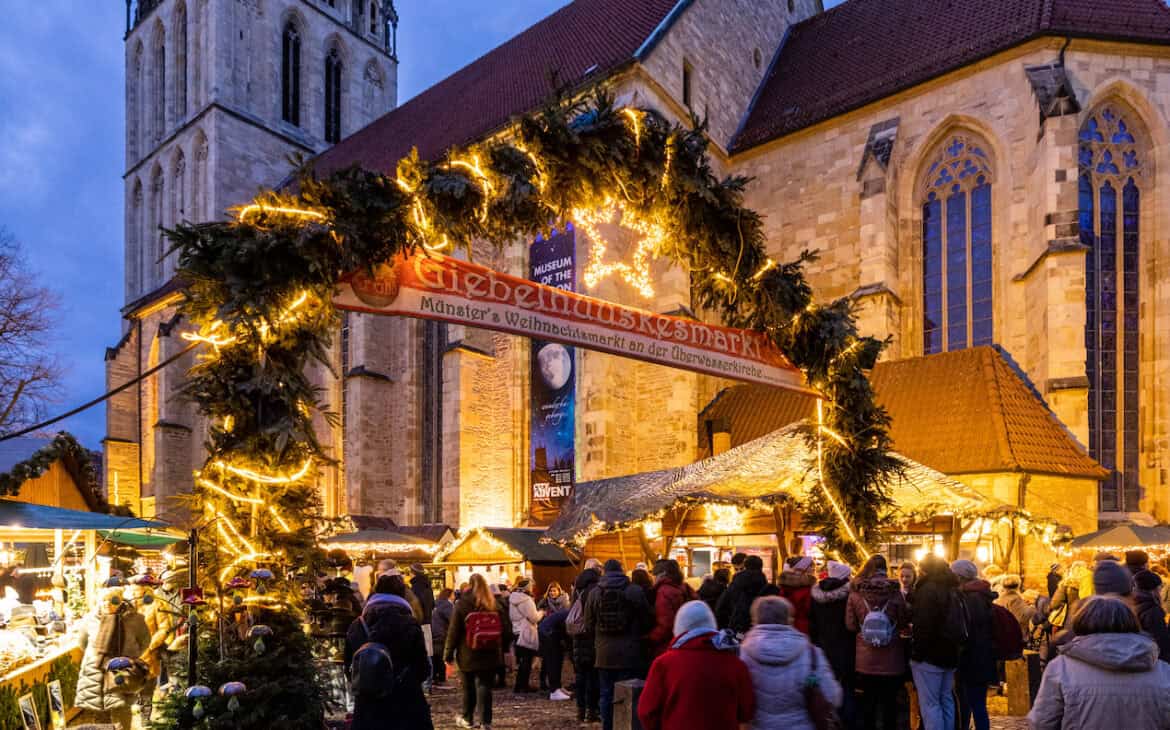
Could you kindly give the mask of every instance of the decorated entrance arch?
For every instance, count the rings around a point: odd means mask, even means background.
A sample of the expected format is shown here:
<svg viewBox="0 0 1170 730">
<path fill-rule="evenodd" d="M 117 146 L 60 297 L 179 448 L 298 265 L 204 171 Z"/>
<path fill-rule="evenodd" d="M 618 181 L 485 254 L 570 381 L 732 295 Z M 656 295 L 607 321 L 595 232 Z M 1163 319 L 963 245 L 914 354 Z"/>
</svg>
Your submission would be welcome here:
<svg viewBox="0 0 1170 730">
<path fill-rule="evenodd" d="M 313 565 L 316 471 L 330 460 L 316 437 L 313 419 L 323 408 L 305 370 L 313 361 L 329 367 L 328 351 L 337 322 L 333 301 L 343 274 L 369 271 L 396 257 L 466 249 L 477 239 L 499 246 L 546 231 L 560 221 L 571 221 L 597 241 L 597 224 L 617 221 L 643 238 L 630 262 L 590 261 L 594 274 L 613 273 L 640 289 L 654 286 L 645 267 L 652 256 L 672 260 L 690 270 L 693 304 L 720 315 L 727 326 L 760 332 L 778 348 L 826 401 L 823 423 L 813 436 L 823 441 L 826 490 L 811 497 L 806 516 L 834 548 L 854 557 L 878 540 L 881 514 L 889 502 L 884 485 L 895 464 L 889 455 L 888 421 L 863 372 L 874 365 L 884 343 L 858 334 L 848 299 L 818 305 L 801 270 L 812 254 L 787 264 L 767 258 L 761 217 L 742 203 L 746 177 L 717 178 L 710 166 L 704 128 L 682 129 L 651 110 L 616 107 L 611 97 L 599 91 L 581 101 L 560 100 L 518 121 L 510 135 L 451 152 L 446 160 L 425 161 L 412 152 L 391 175 L 352 168 L 319 180 L 306 171 L 295 194 L 267 193 L 239 210 L 235 221 L 180 226 L 168 233 L 178 253 L 180 275 L 190 283 L 181 311 L 199 331 L 185 336 L 206 345 L 184 388 L 209 421 L 207 462 L 195 481 L 194 513 L 208 525 L 203 556 L 209 588 L 220 593 L 228 582 L 258 569 Z M 276 570 L 267 594 L 248 598 L 253 612 L 294 607 L 294 591 Z"/>
</svg>

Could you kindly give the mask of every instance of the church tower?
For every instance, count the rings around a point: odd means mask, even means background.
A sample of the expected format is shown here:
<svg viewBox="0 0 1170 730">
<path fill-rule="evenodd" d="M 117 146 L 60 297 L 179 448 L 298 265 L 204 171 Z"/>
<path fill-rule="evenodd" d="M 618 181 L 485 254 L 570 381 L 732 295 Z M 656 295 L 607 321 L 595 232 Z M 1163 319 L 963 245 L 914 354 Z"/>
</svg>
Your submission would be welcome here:
<svg viewBox="0 0 1170 730">
<path fill-rule="evenodd" d="M 291 173 L 290 155 L 312 157 L 394 108 L 397 95 L 397 16 L 392 0 L 126 0 L 125 287 L 123 339 L 107 351 L 107 384 L 113 388 L 146 372 L 183 349 L 174 308 L 178 295 L 174 255 L 167 256 L 163 229 L 178 223 L 222 219 L 231 207 L 248 202 L 260 188 L 277 185 Z M 173 396 L 191 359 L 188 355 L 112 399 L 107 406 L 106 483 L 110 502 L 129 505 L 140 513 L 165 512 L 161 500 L 190 490 L 192 469 L 201 462 L 202 427 L 190 406 Z"/>
</svg>

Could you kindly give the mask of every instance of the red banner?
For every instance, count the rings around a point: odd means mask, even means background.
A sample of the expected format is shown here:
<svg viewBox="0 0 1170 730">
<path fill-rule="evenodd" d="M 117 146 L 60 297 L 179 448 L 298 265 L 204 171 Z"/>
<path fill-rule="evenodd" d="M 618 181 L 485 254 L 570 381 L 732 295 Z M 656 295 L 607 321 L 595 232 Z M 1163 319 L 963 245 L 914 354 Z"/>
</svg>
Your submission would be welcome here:
<svg viewBox="0 0 1170 730">
<path fill-rule="evenodd" d="M 339 309 L 378 314 L 394 314 L 448 322 L 568 344 L 681 369 L 745 381 L 806 391 L 802 375 L 765 336 L 757 332 L 713 325 L 682 317 L 658 314 L 540 284 L 462 260 L 435 254 L 419 254 L 379 266 L 372 276 L 362 272 L 345 277 L 334 303 Z"/>
</svg>

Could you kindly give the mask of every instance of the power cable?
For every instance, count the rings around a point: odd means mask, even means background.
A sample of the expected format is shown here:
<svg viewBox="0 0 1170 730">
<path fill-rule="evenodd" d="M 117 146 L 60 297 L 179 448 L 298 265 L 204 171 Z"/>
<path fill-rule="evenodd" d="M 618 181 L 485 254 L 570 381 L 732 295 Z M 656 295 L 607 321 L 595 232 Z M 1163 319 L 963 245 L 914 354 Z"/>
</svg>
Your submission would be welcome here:
<svg viewBox="0 0 1170 730">
<path fill-rule="evenodd" d="M 86 403 L 63 414 L 21 430 L 0 436 L 0 442 L 16 438 L 37 431 L 73 416 L 103 402 L 127 389 L 168 366 L 197 347 L 201 343 L 195 342 L 166 360 L 131 380 Z"/>
</svg>

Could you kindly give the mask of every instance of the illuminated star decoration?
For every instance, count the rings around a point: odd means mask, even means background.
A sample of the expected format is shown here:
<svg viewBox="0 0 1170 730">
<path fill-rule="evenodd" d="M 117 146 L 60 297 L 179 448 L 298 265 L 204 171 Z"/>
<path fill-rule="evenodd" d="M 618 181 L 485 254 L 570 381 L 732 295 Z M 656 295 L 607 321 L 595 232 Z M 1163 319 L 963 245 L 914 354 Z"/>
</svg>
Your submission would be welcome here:
<svg viewBox="0 0 1170 730">
<path fill-rule="evenodd" d="M 583 275 L 586 286 L 592 289 L 611 274 L 617 275 L 646 299 L 654 298 L 655 294 L 650 266 L 665 242 L 666 232 L 660 225 L 642 220 L 629 211 L 624 211 L 608 201 L 599 209 L 576 208 L 572 212 L 572 221 L 591 241 L 589 260 Z M 629 262 L 612 262 L 606 260 L 606 254 L 611 245 L 597 227 L 603 224 L 619 225 L 639 235 L 639 239 Z"/>
</svg>

